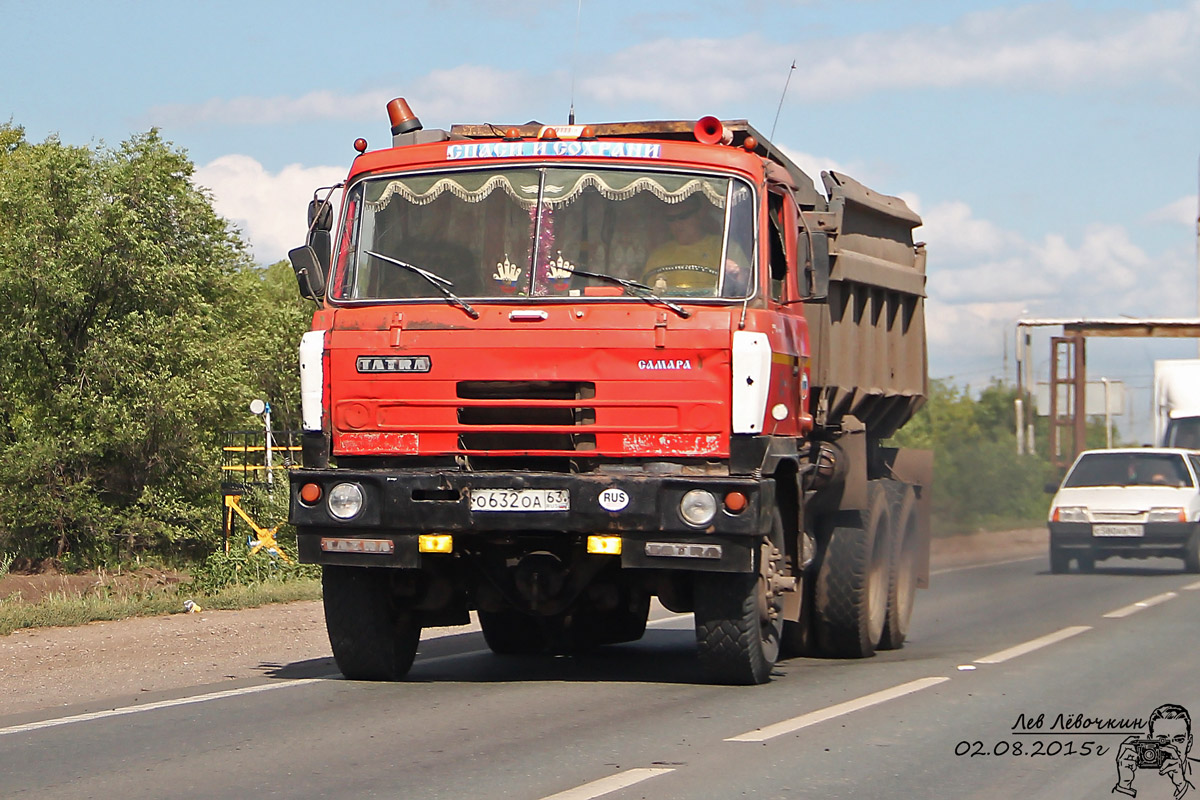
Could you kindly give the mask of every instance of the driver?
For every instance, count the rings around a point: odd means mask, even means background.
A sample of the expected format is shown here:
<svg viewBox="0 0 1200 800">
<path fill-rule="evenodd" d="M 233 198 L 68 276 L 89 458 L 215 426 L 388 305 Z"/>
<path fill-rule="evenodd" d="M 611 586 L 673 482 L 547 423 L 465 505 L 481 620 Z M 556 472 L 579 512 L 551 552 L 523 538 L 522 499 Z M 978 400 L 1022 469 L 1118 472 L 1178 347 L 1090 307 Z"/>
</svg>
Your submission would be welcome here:
<svg viewBox="0 0 1200 800">
<path fill-rule="evenodd" d="M 682 202 L 668 207 L 665 213 L 670 239 L 653 250 L 647 260 L 643 281 L 657 292 L 707 290 L 715 293 L 719 271 L 718 269 L 723 241 L 719 227 L 713 223 L 705 201 L 699 195 L 693 195 Z M 727 255 L 726 266 L 728 271 L 726 294 L 743 295 L 748 277 L 748 260 L 738 247 L 734 246 Z"/>
</svg>

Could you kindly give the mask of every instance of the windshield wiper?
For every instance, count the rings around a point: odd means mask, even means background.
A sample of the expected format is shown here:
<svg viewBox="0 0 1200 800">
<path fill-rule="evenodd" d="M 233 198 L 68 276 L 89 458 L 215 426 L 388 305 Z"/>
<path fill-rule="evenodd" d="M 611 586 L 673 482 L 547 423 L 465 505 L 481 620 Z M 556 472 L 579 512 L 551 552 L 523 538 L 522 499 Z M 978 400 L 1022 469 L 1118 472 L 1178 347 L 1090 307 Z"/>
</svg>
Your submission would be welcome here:
<svg viewBox="0 0 1200 800">
<path fill-rule="evenodd" d="M 586 271 L 563 265 L 562 269 L 577 275 L 605 280 L 621 286 L 635 290 L 635 296 L 648 301 L 656 302 L 670 309 L 685 319 L 691 317 L 691 312 L 672 302 L 656 295 L 650 287 L 642 283 L 621 278 L 601 273 Z"/>
<path fill-rule="evenodd" d="M 419 275 L 440 291 L 451 303 L 460 307 L 473 319 L 477 319 L 481 316 L 473 307 L 450 291 L 448 287 L 453 286 L 453 282 L 432 272 L 400 260 L 366 249 L 366 254 L 393 264 Z"/>
</svg>

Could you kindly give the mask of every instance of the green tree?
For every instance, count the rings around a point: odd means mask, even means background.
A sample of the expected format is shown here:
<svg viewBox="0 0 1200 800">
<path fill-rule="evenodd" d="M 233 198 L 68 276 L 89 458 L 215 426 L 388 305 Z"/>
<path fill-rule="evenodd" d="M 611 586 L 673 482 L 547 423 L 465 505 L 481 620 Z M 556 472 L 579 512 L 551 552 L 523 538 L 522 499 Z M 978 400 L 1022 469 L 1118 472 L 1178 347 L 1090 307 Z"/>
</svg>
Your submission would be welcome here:
<svg viewBox="0 0 1200 800">
<path fill-rule="evenodd" d="M 1044 457 L 1036 454 L 1018 455 L 1015 451 L 1015 390 L 998 382 L 992 383 L 973 398 L 969 388 L 960 388 L 944 381 L 932 380 L 925 406 L 894 438 L 897 445 L 933 450 L 934 456 L 934 477 L 932 491 L 934 529 L 943 532 L 962 532 L 981 525 L 1012 524 L 1037 520 L 1044 515 L 1048 501 L 1044 488 L 1046 482 L 1057 477 Z"/>
<path fill-rule="evenodd" d="M 0 125 L 0 324 L 0 545 L 33 556 L 74 554 L 90 562 L 119 553 L 195 543 L 215 535 L 219 432 L 237 422 L 239 409 L 258 389 L 242 348 L 261 301 L 252 290 L 263 283 L 236 232 L 212 210 L 210 199 L 191 183 L 193 164 L 152 129 L 113 148 L 67 146 L 52 137 L 41 144 L 28 142 L 19 126 Z"/>
</svg>

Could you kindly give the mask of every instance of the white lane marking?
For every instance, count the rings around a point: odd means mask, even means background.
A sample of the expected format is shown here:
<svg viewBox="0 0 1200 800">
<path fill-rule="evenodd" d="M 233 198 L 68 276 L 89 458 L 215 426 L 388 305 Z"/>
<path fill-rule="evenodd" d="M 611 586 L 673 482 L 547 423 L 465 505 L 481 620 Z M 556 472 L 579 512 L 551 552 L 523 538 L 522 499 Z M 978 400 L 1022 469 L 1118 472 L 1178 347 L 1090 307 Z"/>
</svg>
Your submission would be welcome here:
<svg viewBox="0 0 1200 800">
<path fill-rule="evenodd" d="M 1156 605 L 1171 599 L 1178 595 L 1174 592 L 1166 592 L 1112 611 L 1103 615 L 1106 618 L 1121 618 L 1125 617 L 1149 607 Z"/>
<path fill-rule="evenodd" d="M 1200 581 L 1198 581 L 1182 587 L 1184 591 L 1189 591 L 1200 590 Z"/>
<path fill-rule="evenodd" d="M 341 675 L 332 675 L 315 678 L 293 680 L 222 691 L 189 697 L 111 709 L 25 724 L 0 729 L 0 735 L 23 733 L 82 722 L 121 716 L 253 694 L 285 688 L 289 688 L 330 679 Z"/>
<path fill-rule="evenodd" d="M 997 664 L 1037 650 L 1084 632 L 1090 630 L 1092 626 L 1072 626 L 1060 630 L 975 660 L 975 664 Z"/>
<path fill-rule="evenodd" d="M 674 772 L 674 768 L 639 768 L 626 771 L 541 798 L 541 800 L 590 800 L 667 773 Z"/>
<path fill-rule="evenodd" d="M 762 742 L 865 708 L 923 690 L 950 680 L 950 677 L 939 676 L 920 679 L 867 695 L 745 733 L 724 740 L 732 742 Z"/>
<path fill-rule="evenodd" d="M 940 569 L 930 572 L 930 577 L 954 572 L 970 570 L 1038 560 L 1044 558 L 1044 556 L 1036 556 L 1024 557 L 998 561 L 975 564 Z"/>
</svg>

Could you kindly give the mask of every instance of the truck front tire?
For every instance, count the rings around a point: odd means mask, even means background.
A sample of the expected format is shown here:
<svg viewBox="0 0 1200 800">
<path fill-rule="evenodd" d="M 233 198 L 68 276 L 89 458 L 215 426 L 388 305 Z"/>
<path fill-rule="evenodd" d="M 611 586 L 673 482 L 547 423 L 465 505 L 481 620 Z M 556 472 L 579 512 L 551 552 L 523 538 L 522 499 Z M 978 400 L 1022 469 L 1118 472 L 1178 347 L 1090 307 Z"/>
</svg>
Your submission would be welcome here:
<svg viewBox="0 0 1200 800">
<path fill-rule="evenodd" d="M 323 599 L 327 631 L 336 663 L 343 675 L 349 680 L 393 681 L 402 679 L 411 668 L 419 642 L 421 629 L 412 612 L 398 608 L 391 594 L 388 571 L 364 567 L 324 566 L 322 579 Z"/>
<path fill-rule="evenodd" d="M 771 570 L 780 566 L 769 562 L 771 551 L 779 552 L 768 542 L 760 548 L 760 567 L 755 573 L 699 573 L 695 579 L 695 629 L 701 666 L 713 682 L 734 685 L 750 685 L 766 683 L 780 654 L 782 630 L 782 605 L 771 589 Z M 774 520 L 776 539 L 783 533 L 777 512 Z"/>
</svg>

